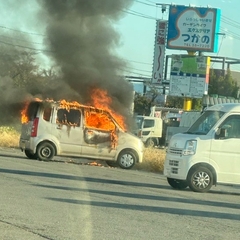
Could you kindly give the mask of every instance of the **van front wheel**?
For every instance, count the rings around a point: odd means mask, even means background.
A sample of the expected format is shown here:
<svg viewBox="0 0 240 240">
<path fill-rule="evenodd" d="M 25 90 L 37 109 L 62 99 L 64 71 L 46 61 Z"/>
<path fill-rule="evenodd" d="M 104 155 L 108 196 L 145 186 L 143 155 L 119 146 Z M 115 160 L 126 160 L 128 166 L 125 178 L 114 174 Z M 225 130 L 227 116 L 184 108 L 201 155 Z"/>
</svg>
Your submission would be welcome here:
<svg viewBox="0 0 240 240">
<path fill-rule="evenodd" d="M 187 188 L 188 186 L 188 182 L 185 180 L 179 180 L 171 178 L 167 178 L 167 180 L 169 184 L 172 188 L 181 190 Z"/>
<path fill-rule="evenodd" d="M 40 144 L 37 148 L 37 155 L 40 161 L 41 160 L 45 160 L 43 161 L 52 160 L 55 155 L 56 152 L 54 147 L 51 143 L 47 142 L 44 142 Z"/>
<path fill-rule="evenodd" d="M 118 163 L 114 161 L 107 160 L 106 162 L 108 166 L 113 167 L 117 167 L 118 165 Z"/>
<path fill-rule="evenodd" d="M 125 169 L 130 169 L 135 165 L 136 161 L 136 157 L 133 151 L 131 150 L 124 150 L 119 154 L 117 162 L 120 168 Z"/>
<path fill-rule="evenodd" d="M 194 169 L 190 170 L 188 177 L 189 188 L 193 191 L 198 192 L 205 192 L 209 191 L 213 184 L 213 175 L 211 171 L 208 168 L 204 167 L 198 167 L 196 168 L 192 168 Z"/>
</svg>

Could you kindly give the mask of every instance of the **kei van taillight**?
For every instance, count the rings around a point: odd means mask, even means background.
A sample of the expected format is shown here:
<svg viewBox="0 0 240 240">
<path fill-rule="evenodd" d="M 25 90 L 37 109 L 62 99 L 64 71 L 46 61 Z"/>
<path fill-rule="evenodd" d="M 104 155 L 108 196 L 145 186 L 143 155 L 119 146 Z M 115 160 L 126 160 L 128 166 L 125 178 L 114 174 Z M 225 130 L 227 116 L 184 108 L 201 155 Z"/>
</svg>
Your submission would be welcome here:
<svg viewBox="0 0 240 240">
<path fill-rule="evenodd" d="M 35 118 L 33 121 L 33 123 L 31 133 L 31 137 L 36 137 L 37 136 L 37 132 L 38 128 L 39 118 Z"/>
</svg>

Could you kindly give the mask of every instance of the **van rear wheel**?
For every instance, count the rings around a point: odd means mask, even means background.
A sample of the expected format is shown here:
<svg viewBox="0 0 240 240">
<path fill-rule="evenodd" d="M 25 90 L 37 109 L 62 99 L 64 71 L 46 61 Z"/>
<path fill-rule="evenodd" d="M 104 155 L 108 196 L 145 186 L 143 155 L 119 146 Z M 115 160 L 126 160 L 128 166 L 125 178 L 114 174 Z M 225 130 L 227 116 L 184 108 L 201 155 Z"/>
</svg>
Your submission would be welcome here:
<svg viewBox="0 0 240 240">
<path fill-rule="evenodd" d="M 40 161 L 41 160 L 48 161 L 48 160 L 52 160 L 56 153 L 55 149 L 53 145 L 54 144 L 52 144 L 48 142 L 44 142 L 40 144 L 39 145 L 37 148 L 37 155 Z"/>
<path fill-rule="evenodd" d="M 34 154 L 28 150 L 27 149 L 24 151 L 26 156 L 30 159 L 35 159 L 36 161 L 37 158 L 37 154 L 36 153 Z"/>
</svg>

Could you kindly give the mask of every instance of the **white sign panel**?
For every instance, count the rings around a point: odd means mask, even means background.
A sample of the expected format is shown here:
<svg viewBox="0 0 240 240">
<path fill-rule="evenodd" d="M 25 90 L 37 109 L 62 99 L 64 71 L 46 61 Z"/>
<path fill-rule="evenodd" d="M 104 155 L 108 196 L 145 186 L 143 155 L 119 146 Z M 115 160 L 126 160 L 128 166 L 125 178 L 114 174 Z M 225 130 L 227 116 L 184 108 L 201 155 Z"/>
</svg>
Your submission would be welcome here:
<svg viewBox="0 0 240 240">
<path fill-rule="evenodd" d="M 209 70 L 210 58 L 202 56 L 195 57 L 197 56 L 179 55 L 172 55 L 171 72 L 170 74 L 171 76 L 170 80 L 169 93 L 170 96 L 175 96 L 195 98 L 200 98 L 208 93 L 208 86 Z"/>
<path fill-rule="evenodd" d="M 163 80 L 164 63 L 165 59 L 165 52 L 167 36 L 167 21 L 163 20 L 157 20 L 156 29 L 155 45 L 154 52 L 153 72 L 152 81 L 153 84 L 157 84 L 161 85 Z"/>
<path fill-rule="evenodd" d="M 202 51 L 217 52 L 218 46 L 218 37 L 217 33 L 219 32 L 220 24 L 219 26 L 220 11 L 219 9 L 209 8 L 202 8 L 182 6 L 177 6 L 173 5 L 170 6 L 169 15 L 168 34 L 167 47 L 171 49 L 183 49 L 191 51 Z"/>
</svg>

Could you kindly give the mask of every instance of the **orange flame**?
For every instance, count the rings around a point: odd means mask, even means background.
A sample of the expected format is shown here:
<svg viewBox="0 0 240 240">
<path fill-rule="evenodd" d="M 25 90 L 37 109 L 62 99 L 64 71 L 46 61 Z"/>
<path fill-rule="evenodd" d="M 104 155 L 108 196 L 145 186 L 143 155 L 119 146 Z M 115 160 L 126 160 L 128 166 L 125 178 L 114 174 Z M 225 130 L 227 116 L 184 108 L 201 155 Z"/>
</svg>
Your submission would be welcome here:
<svg viewBox="0 0 240 240">
<path fill-rule="evenodd" d="M 100 108 L 109 112 L 117 122 L 123 130 L 126 130 L 125 120 L 124 117 L 119 114 L 118 114 L 111 109 L 110 106 L 112 102 L 112 100 L 108 95 L 106 90 L 98 89 L 96 88 L 92 90 L 91 97 L 93 102 L 93 106 L 97 108 Z"/>
<path fill-rule="evenodd" d="M 82 107 L 86 109 L 85 114 L 85 122 L 86 126 L 98 129 L 110 131 L 111 133 L 111 147 L 115 148 L 117 141 L 117 137 L 115 124 L 113 122 L 107 112 L 110 113 L 124 131 L 126 129 L 123 116 L 119 115 L 110 108 L 111 102 L 112 104 L 112 99 L 108 96 L 107 91 L 99 89 L 93 89 L 91 95 L 93 106 L 83 105 L 75 101 L 69 102 L 65 100 L 59 101 L 60 107 L 70 111 L 70 109 L 78 109 L 82 108 Z M 24 109 L 21 112 L 21 122 L 26 123 L 29 121 L 27 111 L 30 102 L 26 102 Z M 53 102 L 55 101 L 47 99 L 46 102 Z M 33 99 L 36 101 L 41 101 L 43 100 L 37 99 Z M 68 124 L 68 122 L 60 124 Z"/>
<path fill-rule="evenodd" d="M 21 111 L 21 123 L 24 124 L 28 123 L 29 121 L 28 112 L 27 114 L 28 108 L 28 107 L 31 101 L 27 101 L 27 103 L 26 101 L 24 107 Z M 34 101 L 40 101 L 38 102 L 42 101 L 42 100 L 38 98 L 34 98 Z"/>
<path fill-rule="evenodd" d="M 27 102 L 21 112 L 21 123 L 24 124 L 28 122 L 29 120 L 27 114 L 27 110 L 29 103 Z"/>
</svg>

